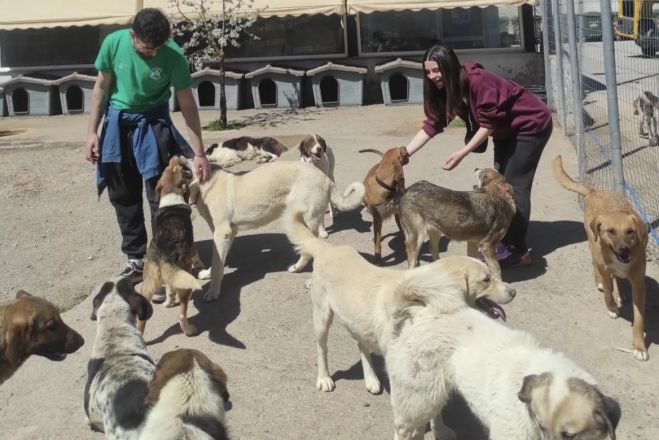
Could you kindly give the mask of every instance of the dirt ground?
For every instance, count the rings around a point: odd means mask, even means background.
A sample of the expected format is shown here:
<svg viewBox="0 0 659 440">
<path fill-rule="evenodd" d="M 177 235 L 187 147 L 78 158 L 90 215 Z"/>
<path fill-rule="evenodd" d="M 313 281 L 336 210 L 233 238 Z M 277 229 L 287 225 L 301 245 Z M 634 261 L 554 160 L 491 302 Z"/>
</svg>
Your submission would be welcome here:
<svg viewBox="0 0 659 440">
<path fill-rule="evenodd" d="M 83 160 L 82 149 L 87 116 L 0 118 L 0 224 L 0 301 L 8 300 L 20 288 L 49 299 L 65 310 L 64 319 L 84 336 L 87 344 L 60 364 L 33 357 L 0 389 L 0 439 L 100 439 L 84 423 L 83 400 L 86 366 L 95 335 L 89 292 L 117 271 L 124 262 L 115 216 L 105 194 L 98 200 L 95 189 L 93 167 Z M 383 361 L 376 362 L 386 391 L 373 397 L 365 389 L 356 343 L 338 323 L 331 328 L 329 346 L 330 369 L 338 387 L 332 394 L 315 390 L 316 358 L 309 297 L 302 286 L 309 273 L 289 274 L 286 269 L 296 258 L 278 221 L 265 228 L 240 234 L 231 249 L 220 301 L 207 305 L 197 295 L 189 316 L 202 333 L 192 339 L 183 336 L 176 322 L 177 310 L 155 305 L 154 316 L 147 327 L 146 339 L 154 359 L 179 346 L 201 349 L 228 372 L 231 398 L 227 419 L 232 439 L 391 439 L 393 425 Z M 596 377 L 605 393 L 619 400 L 623 413 L 618 430 L 618 439 L 659 439 L 658 404 L 659 390 L 659 267 L 649 264 L 646 329 L 650 360 L 641 364 L 616 347 L 631 347 L 631 305 L 626 301 L 621 319 L 609 320 L 601 294 L 595 290 L 587 245 L 576 196 L 560 188 L 551 175 L 550 162 L 556 154 L 563 154 L 569 174 L 576 175 L 575 153 L 568 142 L 557 129 L 542 159 L 535 182 L 529 240 L 536 256 L 532 267 L 504 271 L 504 280 L 514 283 L 519 295 L 507 308 L 509 326 L 530 331 L 545 345 L 564 352 Z M 260 112 L 255 109 L 230 113 L 231 119 L 246 120 L 250 125 L 238 131 L 204 134 L 205 144 L 242 134 L 277 136 L 290 146 L 304 133 L 319 133 L 327 139 L 337 157 L 336 178 L 339 188 L 362 178 L 377 159 L 374 155 L 356 153 L 361 148 L 405 145 L 418 128 L 423 114 L 420 106 L 367 107 Z M 436 138 L 414 157 L 405 169 L 407 184 L 423 179 L 455 189 L 471 189 L 473 167 L 491 164 L 492 147 L 484 154 L 471 154 L 453 173 L 440 170 L 442 161 L 463 142 L 463 129 L 455 128 Z M 354 246 L 367 260 L 372 254 L 371 221 L 366 212 L 341 213 L 329 229 L 329 242 Z M 457 429 L 460 439 L 486 440 L 487 435 L 459 399 L 454 399 L 445 413 L 447 424 Z M 402 242 L 392 221 L 385 224 L 383 251 L 388 266 L 405 270 Z M 194 218 L 195 232 L 203 260 L 210 261 L 210 231 L 200 218 Z M 448 254 L 466 252 L 463 243 L 442 244 Z M 217 116 L 215 112 L 201 112 L 204 124 Z M 174 114 L 175 123 L 182 128 L 181 114 Z"/>
</svg>

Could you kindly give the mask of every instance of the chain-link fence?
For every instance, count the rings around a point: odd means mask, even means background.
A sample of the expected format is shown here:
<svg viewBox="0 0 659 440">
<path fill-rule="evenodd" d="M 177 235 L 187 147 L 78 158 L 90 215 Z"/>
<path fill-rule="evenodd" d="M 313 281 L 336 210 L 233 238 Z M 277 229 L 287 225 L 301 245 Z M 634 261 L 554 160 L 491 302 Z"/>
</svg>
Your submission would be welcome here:
<svg viewBox="0 0 659 440">
<path fill-rule="evenodd" d="M 579 180 L 596 187 L 625 193 L 643 219 L 650 227 L 648 259 L 659 260 L 659 134 L 657 130 L 659 115 L 659 7 L 659 1 L 637 0 L 540 0 L 543 48 L 545 57 L 546 83 L 549 104 L 557 113 L 558 121 L 575 146 L 579 161 Z"/>
</svg>

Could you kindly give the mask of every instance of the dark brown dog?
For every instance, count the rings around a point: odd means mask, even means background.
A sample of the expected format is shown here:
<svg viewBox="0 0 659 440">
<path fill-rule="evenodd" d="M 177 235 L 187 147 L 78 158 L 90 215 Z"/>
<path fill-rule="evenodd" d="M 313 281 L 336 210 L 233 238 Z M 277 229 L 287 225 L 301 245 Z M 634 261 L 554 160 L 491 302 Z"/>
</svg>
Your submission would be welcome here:
<svg viewBox="0 0 659 440">
<path fill-rule="evenodd" d="M 364 181 L 366 192 L 363 200 L 373 218 L 374 248 L 375 263 L 379 265 L 382 261 L 381 250 L 382 222 L 393 214 L 400 232 L 402 230 L 398 210 L 398 200 L 405 192 L 405 186 L 403 166 L 409 162 L 409 155 L 405 147 L 389 148 L 385 153 L 375 149 L 367 149 L 359 150 L 360 153 L 367 152 L 372 152 L 381 156 L 382 160 L 370 169 Z"/>
<path fill-rule="evenodd" d="M 13 375 L 29 356 L 34 355 L 42 356 L 54 361 L 64 360 L 65 356 L 76 351 L 85 343 L 83 337 L 64 323 L 57 309 L 52 303 L 21 290 L 17 294 L 15 300 L 0 305 L 0 384 Z"/>
<path fill-rule="evenodd" d="M 588 238 L 595 274 L 595 281 L 604 293 L 604 298 L 611 318 L 617 318 L 619 313 L 620 296 L 616 277 L 628 278 L 632 288 L 633 314 L 633 356 L 641 362 L 649 359 L 644 339 L 646 250 L 648 239 L 648 229 L 646 225 L 622 194 L 601 190 L 575 182 L 565 173 L 562 164 L 562 159 L 560 155 L 554 159 L 553 170 L 557 181 L 568 190 L 584 195 L 584 225 Z"/>
</svg>

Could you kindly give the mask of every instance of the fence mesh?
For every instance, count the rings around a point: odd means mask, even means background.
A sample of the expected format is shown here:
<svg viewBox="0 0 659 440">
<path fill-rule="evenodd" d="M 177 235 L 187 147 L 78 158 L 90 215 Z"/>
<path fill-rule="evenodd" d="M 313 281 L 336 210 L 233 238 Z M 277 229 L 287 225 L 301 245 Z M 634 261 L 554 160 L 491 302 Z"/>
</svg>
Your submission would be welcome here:
<svg viewBox="0 0 659 440">
<path fill-rule="evenodd" d="M 616 36 L 615 27 L 629 32 L 633 31 L 633 20 L 618 16 L 618 0 L 603 0 L 611 3 L 613 21 L 602 19 L 602 0 L 540 0 L 545 37 L 543 47 L 548 63 L 546 85 L 550 107 L 557 112 L 559 122 L 577 150 L 579 161 L 580 181 L 596 187 L 615 191 L 622 189 L 637 211 L 650 228 L 648 259 L 659 260 L 659 134 L 656 129 L 659 116 L 659 29 L 659 1 L 646 1 L 636 2 L 641 7 L 637 38 Z M 635 2 L 623 1 L 623 16 L 628 15 Z M 612 50 L 607 50 L 607 25 L 612 32 Z M 619 117 L 611 119 L 616 105 Z"/>
</svg>

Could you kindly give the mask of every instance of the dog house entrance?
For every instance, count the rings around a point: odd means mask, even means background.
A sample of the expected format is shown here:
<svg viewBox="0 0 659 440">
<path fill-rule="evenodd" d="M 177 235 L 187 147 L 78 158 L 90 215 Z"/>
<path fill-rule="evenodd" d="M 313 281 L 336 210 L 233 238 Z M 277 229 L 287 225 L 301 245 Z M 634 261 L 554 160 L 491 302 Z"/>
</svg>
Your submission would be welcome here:
<svg viewBox="0 0 659 440">
<path fill-rule="evenodd" d="M 391 102 L 409 102 L 409 83 L 407 78 L 403 74 L 399 73 L 395 73 L 390 76 L 389 81 L 389 87 Z"/>
<path fill-rule="evenodd" d="M 321 80 L 320 84 L 321 100 L 324 105 L 339 105 L 339 86 L 338 82 L 335 77 L 331 76 L 326 76 Z"/>
<path fill-rule="evenodd" d="M 197 92 L 198 93 L 199 107 L 215 107 L 215 87 L 212 82 L 208 81 L 204 81 L 199 84 Z"/>
<path fill-rule="evenodd" d="M 14 114 L 29 114 L 29 99 L 28 94 L 26 90 L 22 88 L 18 88 L 13 91 L 12 96 L 13 106 L 14 110 Z"/>
<path fill-rule="evenodd" d="M 74 85 L 69 87 L 66 91 L 66 102 L 69 113 L 80 113 L 84 111 L 83 96 L 83 90 L 78 86 Z"/>
<path fill-rule="evenodd" d="M 277 88 L 276 84 L 271 78 L 266 78 L 262 80 L 258 84 L 260 102 L 262 107 L 277 107 Z"/>
</svg>

